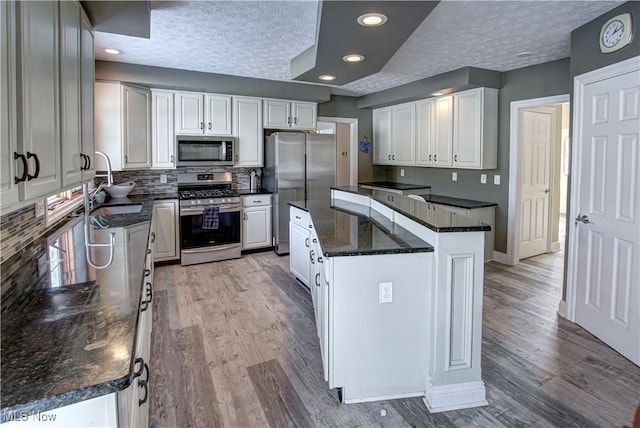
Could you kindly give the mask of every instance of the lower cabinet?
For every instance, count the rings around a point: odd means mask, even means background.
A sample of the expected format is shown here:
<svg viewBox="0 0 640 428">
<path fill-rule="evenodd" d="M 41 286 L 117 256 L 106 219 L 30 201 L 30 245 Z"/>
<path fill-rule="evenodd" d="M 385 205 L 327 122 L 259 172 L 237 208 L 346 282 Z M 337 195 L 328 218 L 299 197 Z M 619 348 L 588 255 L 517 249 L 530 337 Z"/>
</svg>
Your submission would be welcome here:
<svg viewBox="0 0 640 428">
<path fill-rule="evenodd" d="M 152 227 L 152 233 L 155 240 L 153 245 L 155 262 L 161 261 L 174 260 L 180 258 L 179 243 L 179 204 L 178 200 L 164 200 L 155 202 L 153 206 Z"/>
<path fill-rule="evenodd" d="M 271 247 L 272 245 L 271 220 L 271 195 L 251 195 L 242 197 L 243 214 L 242 237 L 242 250 Z"/>
<path fill-rule="evenodd" d="M 290 271 L 303 283 L 308 286 L 310 285 L 310 227 L 309 229 L 310 222 L 308 213 L 291 206 L 290 211 L 289 234 L 290 258 Z"/>
</svg>

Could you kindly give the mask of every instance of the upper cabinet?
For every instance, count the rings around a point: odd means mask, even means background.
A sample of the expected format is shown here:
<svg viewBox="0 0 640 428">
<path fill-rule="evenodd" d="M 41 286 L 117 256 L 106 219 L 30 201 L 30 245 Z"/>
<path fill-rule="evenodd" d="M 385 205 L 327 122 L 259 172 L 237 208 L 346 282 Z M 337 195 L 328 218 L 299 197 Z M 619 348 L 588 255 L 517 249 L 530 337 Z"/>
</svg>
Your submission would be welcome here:
<svg viewBox="0 0 640 428">
<path fill-rule="evenodd" d="M 175 95 L 175 123 L 177 135 L 218 135 L 223 136 L 232 134 L 231 120 L 232 100 L 232 96 L 187 92 L 177 92 Z"/>
<path fill-rule="evenodd" d="M 317 103 L 269 99 L 264 99 L 264 128 L 277 129 L 284 129 L 288 128 L 299 129 L 315 129 L 317 120 Z"/>
<path fill-rule="evenodd" d="M 497 89 L 478 88 L 445 96 L 373 110 L 374 156 L 374 163 L 384 165 L 408 165 L 473 169 L 494 169 L 497 165 Z"/>
<path fill-rule="evenodd" d="M 174 115 L 174 93 L 170 91 L 151 89 L 152 105 L 151 109 L 152 143 L 152 168 L 175 168 L 175 150 Z"/>
<path fill-rule="evenodd" d="M 13 157 L 17 155 L 17 127 L 16 86 L 16 35 L 15 2 L 0 1 L 0 55 L 1 59 L 0 64 L 0 112 L 0 205 L 2 208 L 16 204 L 18 200 L 18 187 L 16 180 L 18 161 Z"/>
<path fill-rule="evenodd" d="M 150 120 L 151 94 L 148 89 L 122 84 L 118 82 L 95 82 L 95 149 L 104 153 L 109 157 L 114 171 L 128 169 L 151 168 L 151 131 Z M 96 158 L 97 170 L 107 170 L 101 158 Z"/>
<path fill-rule="evenodd" d="M 233 102 L 233 132 L 237 139 L 236 148 L 236 158 L 234 162 L 234 166 L 241 167 L 262 167 L 264 163 L 263 156 L 263 132 L 262 121 L 263 117 L 262 108 L 262 99 L 258 98 L 244 97 L 234 97 Z"/>
<path fill-rule="evenodd" d="M 81 62 L 80 66 L 81 76 L 81 102 L 82 107 L 81 111 L 82 145 L 81 153 L 85 155 L 86 162 L 83 166 L 83 181 L 95 177 L 95 171 L 94 160 L 95 156 L 94 149 L 94 97 L 95 63 L 94 38 L 91 24 L 82 10 L 81 13 Z"/>
<path fill-rule="evenodd" d="M 399 105 L 373 110 L 373 124 L 374 132 L 373 136 L 374 156 L 374 163 L 386 165 L 415 165 L 416 116 L 416 107 L 415 103 L 407 103 Z"/>
</svg>

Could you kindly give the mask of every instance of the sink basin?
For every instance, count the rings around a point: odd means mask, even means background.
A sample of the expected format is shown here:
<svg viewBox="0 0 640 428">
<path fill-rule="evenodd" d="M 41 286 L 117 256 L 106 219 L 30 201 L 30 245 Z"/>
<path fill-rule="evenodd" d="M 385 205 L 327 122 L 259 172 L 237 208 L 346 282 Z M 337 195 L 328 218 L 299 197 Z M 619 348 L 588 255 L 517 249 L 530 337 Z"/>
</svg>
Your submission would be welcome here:
<svg viewBox="0 0 640 428">
<path fill-rule="evenodd" d="M 109 206 L 104 206 L 97 209 L 91 212 L 91 216 L 108 215 L 124 214 L 137 213 L 141 212 L 142 204 L 131 204 L 133 205 Z"/>
<path fill-rule="evenodd" d="M 135 182 L 131 181 L 125 183 L 115 184 L 104 188 L 106 192 L 110 194 L 114 198 L 126 197 L 131 191 L 135 186 Z"/>
</svg>

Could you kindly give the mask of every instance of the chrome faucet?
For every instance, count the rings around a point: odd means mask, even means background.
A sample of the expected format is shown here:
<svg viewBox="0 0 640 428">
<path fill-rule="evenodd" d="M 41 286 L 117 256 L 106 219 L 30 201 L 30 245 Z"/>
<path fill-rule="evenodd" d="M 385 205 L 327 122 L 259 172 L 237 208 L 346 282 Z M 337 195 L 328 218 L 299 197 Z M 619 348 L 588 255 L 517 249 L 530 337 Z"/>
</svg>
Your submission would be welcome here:
<svg viewBox="0 0 640 428">
<path fill-rule="evenodd" d="M 107 187 L 108 187 L 112 186 L 113 182 L 113 178 L 111 164 L 109 157 L 104 153 L 99 151 L 95 151 L 96 156 L 97 155 L 101 155 L 105 160 L 107 167 L 107 173 L 106 175 L 100 174 L 96 174 L 95 177 L 106 177 L 107 179 Z"/>
</svg>

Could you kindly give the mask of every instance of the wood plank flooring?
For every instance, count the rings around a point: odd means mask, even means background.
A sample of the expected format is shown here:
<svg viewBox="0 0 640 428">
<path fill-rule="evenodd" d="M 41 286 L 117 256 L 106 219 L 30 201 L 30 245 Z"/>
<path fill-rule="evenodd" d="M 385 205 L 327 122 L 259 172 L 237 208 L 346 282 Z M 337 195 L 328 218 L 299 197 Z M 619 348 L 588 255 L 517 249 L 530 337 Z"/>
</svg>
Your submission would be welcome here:
<svg viewBox="0 0 640 428">
<path fill-rule="evenodd" d="M 516 268 L 488 262 L 485 268 L 482 374 L 486 387 L 489 406 L 430 415 L 420 398 L 347 405 L 339 403 L 336 391 L 329 390 L 324 380 L 311 299 L 308 291 L 288 273 L 288 258 L 267 252 L 248 255 L 236 260 L 185 267 L 177 265 L 159 267 L 155 269 L 154 320 L 152 344 L 150 424 L 155 427 L 431 427 L 530 427 L 619 427 L 632 424 L 634 411 L 640 400 L 640 369 L 580 327 L 557 316 L 556 312 L 561 295 L 562 257 L 561 252 L 525 259 Z"/>
</svg>

